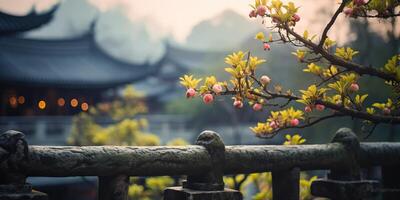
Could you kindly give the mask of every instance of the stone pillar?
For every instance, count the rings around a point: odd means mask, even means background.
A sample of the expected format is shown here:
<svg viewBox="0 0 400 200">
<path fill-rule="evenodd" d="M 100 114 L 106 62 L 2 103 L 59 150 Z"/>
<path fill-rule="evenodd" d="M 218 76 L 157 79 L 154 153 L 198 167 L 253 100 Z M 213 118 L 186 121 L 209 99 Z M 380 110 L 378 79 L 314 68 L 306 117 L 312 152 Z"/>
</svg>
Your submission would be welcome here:
<svg viewBox="0 0 400 200">
<path fill-rule="evenodd" d="M 118 176 L 101 176 L 99 177 L 98 198 L 100 200 L 127 200 L 128 198 L 129 177 L 124 175 L 120 175 Z"/>
<path fill-rule="evenodd" d="M 383 195 L 383 200 L 398 200 L 400 196 L 400 174 L 399 169 L 400 171 L 400 166 L 382 166 L 382 177 L 383 187 L 382 191 Z"/>
<path fill-rule="evenodd" d="M 287 170 L 273 171 L 272 174 L 273 195 L 273 199 L 276 200 L 299 200 L 300 190 L 299 181 L 300 183 L 300 169 L 298 168 L 293 168 L 295 169 Z"/>
<path fill-rule="evenodd" d="M 46 194 L 33 190 L 30 184 L 26 183 L 26 176 L 22 173 L 24 169 L 20 169 L 21 164 L 25 162 L 29 159 L 28 146 L 23 133 L 16 131 L 10 130 L 0 135 L 0 165 L 2 165 L 0 173 L 0 199 L 27 200 L 47 200 L 48 198 Z"/>
<path fill-rule="evenodd" d="M 346 151 L 347 159 L 342 166 L 333 166 L 328 176 L 328 179 L 319 179 L 312 182 L 311 189 L 312 196 L 325 197 L 334 200 L 360 200 L 369 199 L 377 194 L 376 192 L 379 185 L 379 181 L 369 180 L 361 180 L 360 171 L 360 167 L 358 161 L 360 145 L 358 138 L 349 128 L 341 128 L 336 133 L 332 141 L 333 142 L 342 144 Z"/>
<path fill-rule="evenodd" d="M 187 176 L 187 181 L 183 182 L 183 187 L 173 187 L 167 188 L 164 192 L 164 200 L 243 200 L 242 194 L 238 191 L 224 188 L 223 175 L 224 164 L 225 158 L 225 146 L 222 140 L 218 134 L 214 132 L 210 131 L 203 131 L 199 136 L 196 141 L 196 145 L 200 145 L 205 147 L 209 154 L 211 159 L 211 166 L 214 166 L 210 171 L 204 172 L 199 172 L 196 174 Z"/>
</svg>

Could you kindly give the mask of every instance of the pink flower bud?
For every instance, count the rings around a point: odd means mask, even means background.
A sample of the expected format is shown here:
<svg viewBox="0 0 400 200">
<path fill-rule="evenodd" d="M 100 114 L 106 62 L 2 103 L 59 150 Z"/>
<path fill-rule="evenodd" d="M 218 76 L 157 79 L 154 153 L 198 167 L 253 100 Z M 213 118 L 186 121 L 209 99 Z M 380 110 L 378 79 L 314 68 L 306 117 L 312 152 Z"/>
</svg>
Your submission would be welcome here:
<svg viewBox="0 0 400 200">
<path fill-rule="evenodd" d="M 390 14 L 389 10 L 385 10 L 380 14 L 384 16 L 389 16 Z"/>
<path fill-rule="evenodd" d="M 275 129 L 279 128 L 279 124 L 275 121 L 271 121 L 273 122 L 269 122 L 271 123 L 269 124 L 271 128 Z"/>
<path fill-rule="evenodd" d="M 213 91 L 217 94 L 221 93 L 223 89 L 221 85 L 217 84 L 214 84 L 212 88 Z"/>
<path fill-rule="evenodd" d="M 391 111 L 389 108 L 384 108 L 383 110 L 383 114 L 386 115 L 390 115 Z"/>
<path fill-rule="evenodd" d="M 325 108 L 325 106 L 321 104 L 316 104 L 315 108 L 316 106 L 316 110 L 321 111 L 323 111 Z"/>
<path fill-rule="evenodd" d="M 253 110 L 258 111 L 260 111 L 262 108 L 262 104 L 258 103 L 255 103 L 253 106 Z"/>
<path fill-rule="evenodd" d="M 246 94 L 246 98 L 250 99 L 254 99 L 256 97 L 252 94 L 248 93 Z"/>
<path fill-rule="evenodd" d="M 296 119 L 292 119 L 290 122 L 290 125 L 293 126 L 298 126 L 299 124 L 299 120 L 295 118 Z"/>
<path fill-rule="evenodd" d="M 346 7 L 346 9 L 345 7 L 343 11 L 346 16 L 352 16 L 353 14 L 353 8 L 350 8 Z"/>
<path fill-rule="evenodd" d="M 254 18 L 258 16 L 257 15 L 256 10 L 252 10 L 251 12 L 250 10 L 249 16 L 250 18 Z"/>
<path fill-rule="evenodd" d="M 261 75 L 260 82 L 264 85 L 265 85 L 269 84 L 271 80 L 268 76 L 264 75 L 262 77 Z"/>
<path fill-rule="evenodd" d="M 213 102 L 214 98 L 212 94 L 205 94 L 203 97 L 203 101 L 205 104 L 209 104 Z"/>
<path fill-rule="evenodd" d="M 296 14 L 295 13 L 292 17 L 292 19 L 295 23 L 296 22 L 300 21 L 300 16 Z"/>
<path fill-rule="evenodd" d="M 312 108 L 310 106 L 306 106 L 304 110 L 306 110 L 304 111 L 308 113 L 312 112 Z"/>
<path fill-rule="evenodd" d="M 243 102 L 239 100 L 235 100 L 233 104 L 234 107 L 239 109 L 243 107 Z"/>
<path fill-rule="evenodd" d="M 271 48 L 269 44 L 268 43 L 264 43 L 263 45 L 264 49 L 264 51 L 268 50 L 268 52 Z"/>
<path fill-rule="evenodd" d="M 265 16 L 265 15 L 267 11 L 267 7 L 263 5 L 261 5 L 257 7 L 257 11 L 256 11 L 258 15 L 262 17 Z"/>
<path fill-rule="evenodd" d="M 195 96 L 196 95 L 196 91 L 192 88 L 188 88 L 190 89 L 187 89 L 186 94 L 186 98 L 191 98 Z"/>
<path fill-rule="evenodd" d="M 272 17 L 272 22 L 276 23 L 280 23 L 280 19 L 276 17 Z"/>
<path fill-rule="evenodd" d="M 349 88 L 349 91 L 353 92 L 357 92 L 359 89 L 359 85 L 356 83 L 352 83 Z"/>
<path fill-rule="evenodd" d="M 368 0 L 353 0 L 353 2 L 356 6 L 360 6 L 364 5 L 368 3 Z"/>
</svg>

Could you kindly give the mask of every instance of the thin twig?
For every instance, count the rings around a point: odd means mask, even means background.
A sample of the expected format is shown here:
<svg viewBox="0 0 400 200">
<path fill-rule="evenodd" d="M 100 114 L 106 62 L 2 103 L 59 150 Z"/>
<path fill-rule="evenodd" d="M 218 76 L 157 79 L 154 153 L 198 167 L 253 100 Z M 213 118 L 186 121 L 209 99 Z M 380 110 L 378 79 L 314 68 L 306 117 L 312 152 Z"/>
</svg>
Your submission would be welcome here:
<svg viewBox="0 0 400 200">
<path fill-rule="evenodd" d="M 343 10 L 349 0 L 343 0 L 341 4 L 334 14 L 332 18 L 331 18 L 329 22 L 324 29 L 321 39 L 318 45 L 319 48 L 323 48 L 322 47 L 325 41 L 328 36 L 327 37 L 328 32 L 335 22 L 338 16 Z"/>
</svg>

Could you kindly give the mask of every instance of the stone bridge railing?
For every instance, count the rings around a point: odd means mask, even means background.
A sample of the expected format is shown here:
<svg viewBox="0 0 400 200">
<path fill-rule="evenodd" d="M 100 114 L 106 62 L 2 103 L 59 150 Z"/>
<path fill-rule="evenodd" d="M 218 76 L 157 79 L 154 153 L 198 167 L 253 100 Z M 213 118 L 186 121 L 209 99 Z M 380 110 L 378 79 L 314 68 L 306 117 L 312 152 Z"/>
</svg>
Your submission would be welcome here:
<svg viewBox="0 0 400 200">
<path fill-rule="evenodd" d="M 371 199 L 378 196 L 386 200 L 391 199 L 400 199 L 400 143 L 360 143 L 350 129 L 342 128 L 336 134 L 332 143 L 320 145 L 280 146 L 267 145 L 259 146 L 225 146 L 218 134 L 208 131 L 202 132 L 193 146 L 176 147 L 158 146 L 154 147 L 116 146 L 28 146 L 22 133 L 14 131 L 8 131 L 0 135 L 0 199 L 47 199 L 47 195 L 33 190 L 26 181 L 26 177 L 33 176 L 59 177 L 72 176 L 99 176 L 98 195 L 100 200 L 126 200 L 130 176 L 187 175 L 187 179 L 182 186 L 166 188 L 164 192 L 164 200 L 198 199 L 205 200 L 242 200 L 242 194 L 238 191 L 224 188 L 223 175 L 272 171 L 273 184 L 273 196 L 275 200 L 299 200 L 299 181 L 300 171 L 323 169 L 330 170 L 327 178 L 314 181 L 311 187 L 312 194 L 316 196 L 344 200 Z M 382 177 L 380 180 L 365 180 L 361 178 L 360 169 L 380 165 Z"/>
</svg>

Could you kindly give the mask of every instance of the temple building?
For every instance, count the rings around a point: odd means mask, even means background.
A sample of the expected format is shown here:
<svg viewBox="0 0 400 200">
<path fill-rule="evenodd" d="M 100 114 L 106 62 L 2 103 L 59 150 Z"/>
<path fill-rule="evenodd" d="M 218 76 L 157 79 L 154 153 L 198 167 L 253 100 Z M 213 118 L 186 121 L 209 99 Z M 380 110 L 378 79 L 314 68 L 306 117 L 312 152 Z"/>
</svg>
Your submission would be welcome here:
<svg viewBox="0 0 400 200">
<path fill-rule="evenodd" d="M 87 111 L 90 106 L 113 95 L 118 86 L 136 82 L 156 73 L 163 59 L 153 64 L 134 64 L 118 60 L 105 53 L 96 43 L 92 31 L 80 37 L 72 39 L 53 40 L 31 39 L 18 36 L 23 32 L 40 26 L 50 21 L 55 9 L 40 15 L 32 13 L 23 17 L 12 16 L 1 12 L 0 14 L 0 116 L 61 115 L 71 115 L 83 111 Z"/>
<path fill-rule="evenodd" d="M 130 84 L 144 93 L 151 113 L 145 116 L 151 125 L 148 131 L 157 134 L 163 142 L 179 137 L 189 141 L 199 133 L 186 126 L 189 120 L 187 116 L 161 114 L 163 106 L 173 99 L 184 98 L 184 90 L 178 82 L 180 76 L 194 70 L 200 70 L 205 66 L 214 66 L 215 61 L 222 61 L 227 52 L 208 52 L 191 50 L 166 43 L 165 53 L 158 61 L 151 63 L 136 64 L 116 59 L 104 51 L 95 40 L 94 23 L 89 32 L 78 37 L 67 39 L 36 39 L 24 37 L 24 33 L 45 25 L 50 22 L 58 6 L 43 14 L 31 13 L 25 16 L 14 16 L 0 12 L 0 133 L 12 129 L 24 132 L 30 145 L 66 145 L 66 138 L 70 135 L 73 116 L 78 113 L 84 112 L 97 103 L 111 101 L 119 95 L 123 86 Z M 96 180 L 91 177 L 83 179 L 79 177 L 62 178 L 57 180 L 42 177 L 32 178 L 28 181 L 43 191 L 50 191 L 59 199 L 74 199 L 78 196 L 93 199 L 96 193 L 92 186 Z M 67 189 L 74 197 L 63 195 Z"/>
<path fill-rule="evenodd" d="M 179 77 L 194 70 L 199 71 L 204 70 L 206 65 L 210 67 L 221 62 L 228 52 L 212 52 L 192 50 L 165 42 L 165 52 L 158 61 L 139 64 L 123 61 L 112 56 L 103 50 L 95 40 L 94 23 L 87 33 L 74 38 L 64 39 L 38 39 L 23 37 L 27 31 L 43 26 L 50 22 L 57 8 L 56 7 L 45 13 L 41 14 L 32 13 L 21 17 L 0 13 L 0 132 L 11 129 L 19 130 L 25 133 L 31 144 L 64 145 L 71 130 L 72 118 L 77 113 L 88 111 L 90 107 L 100 102 L 109 102 L 121 95 L 121 90 L 124 86 L 129 84 L 145 94 L 146 103 L 150 109 L 150 114 L 145 116 L 151 125 L 148 131 L 160 135 L 162 140 L 167 141 L 173 138 L 180 137 L 190 140 L 192 130 L 185 128 L 189 119 L 183 116 L 163 114 L 164 106 L 169 102 L 175 99 L 184 98 L 184 90 L 178 81 Z"/>
<path fill-rule="evenodd" d="M 228 52 L 210 52 L 190 50 L 166 43 L 166 50 L 164 56 L 155 63 L 134 64 L 114 58 L 108 54 L 96 43 L 93 28 L 87 33 L 78 37 L 70 39 L 37 39 L 21 37 L 25 32 L 42 26 L 51 21 L 53 15 L 58 6 L 43 14 L 37 14 L 33 12 L 25 16 L 14 16 L 4 13 L 0 13 L 0 116 L 69 116 L 89 109 L 89 107 L 99 102 L 111 100 L 116 96 L 120 87 L 131 83 L 139 90 L 143 91 L 153 111 L 160 111 L 165 103 L 183 94 L 182 90 L 177 81 L 181 75 L 204 66 L 212 66 L 216 60 L 221 60 Z"/>
</svg>

